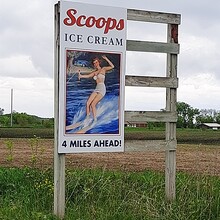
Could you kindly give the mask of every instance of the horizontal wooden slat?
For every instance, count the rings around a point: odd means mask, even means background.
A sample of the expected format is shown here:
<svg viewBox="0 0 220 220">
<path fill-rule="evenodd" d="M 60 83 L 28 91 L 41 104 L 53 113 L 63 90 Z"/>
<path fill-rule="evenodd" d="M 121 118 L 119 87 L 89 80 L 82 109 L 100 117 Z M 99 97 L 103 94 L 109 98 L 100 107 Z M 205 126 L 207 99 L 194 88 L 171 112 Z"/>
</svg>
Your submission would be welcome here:
<svg viewBox="0 0 220 220">
<path fill-rule="evenodd" d="M 164 23 L 169 24 L 180 24 L 181 20 L 181 15 L 179 14 L 175 14 L 159 12 L 147 11 L 131 9 L 128 9 L 127 12 L 127 19 L 130 20 L 146 22 Z"/>
<path fill-rule="evenodd" d="M 177 115 L 175 112 L 159 111 L 125 111 L 125 121 L 145 122 L 177 122 Z"/>
<path fill-rule="evenodd" d="M 126 50 L 129 51 L 146 52 L 166 53 L 173 54 L 179 54 L 179 44 L 173 43 L 152 42 L 145 41 L 127 40 L 126 45 Z"/>
<path fill-rule="evenodd" d="M 177 143 L 176 140 L 173 140 L 168 142 L 161 140 L 125 140 L 125 152 L 143 151 L 160 151 L 171 150 L 175 150 L 176 148 Z"/>
<path fill-rule="evenodd" d="M 125 85 L 127 86 L 131 86 L 148 87 L 152 87 L 173 88 L 177 88 L 178 86 L 178 80 L 177 78 L 165 77 L 157 77 L 139 76 L 132 76 L 128 75 L 130 76 L 125 76 Z"/>
</svg>

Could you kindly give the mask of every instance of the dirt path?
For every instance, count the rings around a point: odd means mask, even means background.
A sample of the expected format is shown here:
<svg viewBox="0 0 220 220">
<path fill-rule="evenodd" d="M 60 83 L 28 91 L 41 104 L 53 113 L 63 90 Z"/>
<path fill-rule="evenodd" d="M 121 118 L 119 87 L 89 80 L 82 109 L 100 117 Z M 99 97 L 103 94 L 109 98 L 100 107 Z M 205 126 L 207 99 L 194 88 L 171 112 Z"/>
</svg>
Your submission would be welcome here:
<svg viewBox="0 0 220 220">
<path fill-rule="evenodd" d="M 70 154 L 66 156 L 66 166 L 70 168 L 93 168 L 97 167 L 115 170 L 137 171 L 148 170 L 155 170 L 164 172 L 165 166 L 165 152 L 158 152 L 148 151 L 146 152 L 118 153 L 97 153 L 75 154 Z M 7 149 L 6 139 L 0 139 L 0 165 L 5 167 L 12 166 L 20 167 L 27 166 L 36 166 L 44 168 L 51 167 L 53 166 L 53 140 L 40 140 L 38 143 L 36 163 L 34 161 L 34 150 L 31 149 L 30 140 L 26 139 L 11 139 L 14 147 L 13 154 L 13 158 L 12 162 L 7 161 L 7 157 L 9 153 Z M 213 175 L 220 175 L 220 146 L 184 145 L 182 144 L 177 146 L 177 171 L 186 171 L 192 173 L 205 173 Z"/>
</svg>

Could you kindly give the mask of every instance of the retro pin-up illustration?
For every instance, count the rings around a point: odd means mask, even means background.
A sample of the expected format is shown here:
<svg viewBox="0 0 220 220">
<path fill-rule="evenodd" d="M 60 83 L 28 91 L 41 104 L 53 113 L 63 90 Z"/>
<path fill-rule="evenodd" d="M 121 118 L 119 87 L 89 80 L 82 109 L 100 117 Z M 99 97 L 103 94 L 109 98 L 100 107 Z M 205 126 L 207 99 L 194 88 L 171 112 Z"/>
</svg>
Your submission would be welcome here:
<svg viewBox="0 0 220 220">
<path fill-rule="evenodd" d="M 118 134 L 119 130 L 120 110 L 119 112 L 120 102 L 120 66 L 121 54 L 98 52 L 79 51 L 73 50 L 66 50 L 66 134 Z"/>
</svg>

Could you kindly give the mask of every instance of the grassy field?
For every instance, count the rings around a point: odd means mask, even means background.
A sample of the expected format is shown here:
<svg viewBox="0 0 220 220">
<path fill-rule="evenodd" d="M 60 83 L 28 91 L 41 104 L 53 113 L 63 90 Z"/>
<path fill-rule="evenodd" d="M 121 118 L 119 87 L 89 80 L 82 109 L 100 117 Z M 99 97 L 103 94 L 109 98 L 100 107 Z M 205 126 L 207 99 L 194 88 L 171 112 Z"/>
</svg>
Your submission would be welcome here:
<svg viewBox="0 0 220 220">
<path fill-rule="evenodd" d="M 45 138 L 53 138 L 54 134 L 54 130 L 51 128 L 28 128 L 6 127 L 8 128 L 1 127 L 0 130 L 0 138 L 32 138 L 36 136 L 36 137 Z"/>
<path fill-rule="evenodd" d="M 139 173 L 129 172 L 114 172 L 103 170 L 68 170 L 66 173 L 66 211 L 65 220 L 77 219 L 88 220 L 94 219 L 99 220 L 134 220 L 139 219 L 166 220 L 203 219 L 208 220 L 220 218 L 220 197 L 219 193 L 220 181 L 219 177 L 211 177 L 178 173 L 176 182 L 177 186 L 177 191 L 176 202 L 170 203 L 164 199 L 164 174 L 157 172 L 147 171 Z M 30 168 L 25 168 L 21 169 L 15 168 L 0 168 L 0 219 L 5 220 L 21 220 L 58 219 L 52 214 L 53 198 L 53 175 L 52 170 L 41 171 Z"/>
<path fill-rule="evenodd" d="M 220 177 L 201 174 L 193 174 L 178 172 L 176 176 L 176 200 L 171 203 L 165 200 L 165 177 L 163 172 L 159 172 L 148 170 L 140 172 L 124 171 L 112 171 L 104 169 L 72 169 L 66 171 L 66 212 L 65 219 L 68 220 L 76 219 L 81 220 L 89 220 L 93 219 L 98 220 L 159 220 L 209 220 L 220 219 L 220 196 L 219 192 L 220 184 Z M 53 214 L 53 170 L 49 168 L 45 170 L 41 170 L 26 166 L 25 168 L 0 168 L 0 219 L 5 220 L 38 220 L 43 219 L 54 220 L 58 219 Z M 177 138 L 180 143 L 193 143 L 214 144 L 217 148 L 220 143 L 220 131 L 206 130 L 198 130 L 177 130 Z M 13 136 L 30 138 L 34 137 L 49 138 L 53 138 L 53 129 L 15 129 L 11 128 L 5 129 L 0 128 L 0 138 L 4 133 L 8 139 Z M 165 139 L 165 132 L 162 130 L 150 130 L 142 128 L 125 128 L 125 139 Z"/>
<path fill-rule="evenodd" d="M 204 144 L 220 144 L 220 130 L 215 130 L 187 129 L 177 129 L 177 139 L 178 143 Z M 41 128 L 0 128 L 0 138 L 32 138 L 36 136 L 36 137 L 45 138 L 53 138 L 54 136 L 53 129 Z M 128 140 L 156 140 L 165 139 L 165 131 L 162 129 L 157 129 L 137 128 L 125 128 L 125 139 Z"/>
<path fill-rule="evenodd" d="M 208 129 L 204 130 L 200 129 L 177 129 L 177 142 L 180 143 L 201 144 L 220 144 L 220 130 L 214 130 Z M 144 128 L 125 128 L 125 139 L 137 140 L 141 139 L 144 140 L 148 140 L 165 139 L 165 130 L 160 129 L 156 130 L 151 130 Z"/>
</svg>

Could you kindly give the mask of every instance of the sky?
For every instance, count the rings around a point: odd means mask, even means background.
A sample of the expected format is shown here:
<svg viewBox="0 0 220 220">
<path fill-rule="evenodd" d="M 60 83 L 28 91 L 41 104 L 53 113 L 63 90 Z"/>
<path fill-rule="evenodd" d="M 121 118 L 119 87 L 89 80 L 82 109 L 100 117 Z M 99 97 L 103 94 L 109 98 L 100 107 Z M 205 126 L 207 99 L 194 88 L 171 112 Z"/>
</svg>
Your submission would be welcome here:
<svg viewBox="0 0 220 220">
<path fill-rule="evenodd" d="M 13 89 L 13 110 L 17 112 L 24 112 L 42 117 L 54 117 L 54 73 L 53 69 L 54 61 L 54 4 L 58 2 L 54 0 L 1 0 L 0 15 L 0 104 L 0 108 L 4 108 L 4 113 L 10 113 L 11 109 L 11 89 Z M 76 2 L 121 7 L 129 9 L 137 9 L 151 11 L 181 14 L 181 24 L 179 27 L 179 33 L 180 53 L 178 56 L 178 69 L 179 87 L 177 90 L 177 101 L 185 102 L 194 108 L 203 109 L 211 109 L 220 110 L 220 104 L 219 100 L 220 90 L 220 19 L 219 13 L 220 2 L 216 0 L 196 0 L 192 1 L 180 0 L 176 1 L 170 0 L 113 0 L 109 1 L 97 0 L 81 0 Z M 165 109 L 165 89 L 157 88 L 147 88 L 125 87 L 125 110 L 135 110 L 148 111 Z M 157 53 L 147 53 L 127 52 L 126 59 L 126 75 L 133 75 L 160 76 L 165 76 L 166 62 L 166 55 Z M 162 24 L 134 22 L 129 21 L 127 29 L 127 39 L 166 42 L 166 25 Z"/>
</svg>

